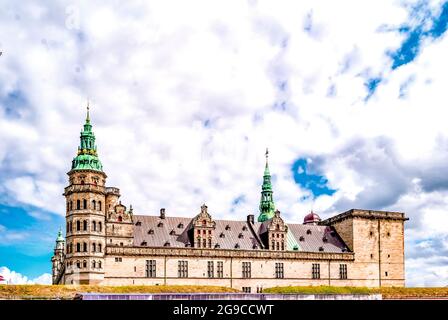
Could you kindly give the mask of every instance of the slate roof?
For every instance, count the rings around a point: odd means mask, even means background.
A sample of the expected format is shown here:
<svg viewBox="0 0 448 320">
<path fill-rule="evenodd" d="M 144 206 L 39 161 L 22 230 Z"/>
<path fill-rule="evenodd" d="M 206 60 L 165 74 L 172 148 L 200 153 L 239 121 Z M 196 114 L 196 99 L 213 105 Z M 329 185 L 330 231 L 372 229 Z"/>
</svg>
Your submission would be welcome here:
<svg viewBox="0 0 448 320">
<path fill-rule="evenodd" d="M 184 247 L 193 246 L 189 237 L 188 231 L 191 227 L 192 218 L 166 216 L 163 220 L 158 216 L 134 215 L 134 246 L 161 247 L 165 246 L 176 247 Z M 327 226 L 295 224 L 287 224 L 288 228 L 287 241 L 287 250 L 293 250 L 292 246 L 298 244 L 298 251 L 313 252 L 329 252 L 331 253 L 348 251 L 344 243 L 333 228 Z M 239 249 L 246 250 L 261 249 L 260 235 L 266 231 L 267 223 L 254 222 L 251 226 L 248 221 L 220 220 L 214 220 L 216 224 L 214 232 L 216 242 L 220 249 Z"/>
</svg>

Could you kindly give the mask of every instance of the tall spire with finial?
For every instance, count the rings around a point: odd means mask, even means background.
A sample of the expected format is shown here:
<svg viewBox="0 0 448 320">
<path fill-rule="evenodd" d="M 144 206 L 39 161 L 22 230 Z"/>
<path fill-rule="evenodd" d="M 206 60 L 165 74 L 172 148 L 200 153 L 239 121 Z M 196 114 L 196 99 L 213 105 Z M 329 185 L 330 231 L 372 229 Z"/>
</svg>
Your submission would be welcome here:
<svg viewBox="0 0 448 320">
<path fill-rule="evenodd" d="M 271 177 L 268 164 L 268 158 L 269 152 L 267 148 L 265 153 L 266 159 L 266 163 L 263 177 L 263 181 L 259 208 L 260 214 L 257 221 L 262 222 L 268 220 L 274 217 L 275 213 L 275 206 L 273 198 L 273 193 L 271 181 Z"/>
<path fill-rule="evenodd" d="M 86 119 L 80 137 L 80 144 L 77 155 L 72 162 L 72 170 L 89 170 L 102 171 L 102 165 L 98 157 L 97 150 L 95 143 L 95 136 L 92 130 L 92 126 L 90 122 L 90 103 L 88 100 L 87 105 Z"/>
</svg>

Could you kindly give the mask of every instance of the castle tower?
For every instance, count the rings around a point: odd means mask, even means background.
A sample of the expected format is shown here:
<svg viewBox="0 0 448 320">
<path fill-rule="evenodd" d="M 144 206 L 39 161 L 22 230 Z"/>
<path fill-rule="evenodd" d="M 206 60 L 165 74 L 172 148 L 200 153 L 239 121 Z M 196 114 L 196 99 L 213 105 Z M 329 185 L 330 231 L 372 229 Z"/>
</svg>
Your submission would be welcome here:
<svg viewBox="0 0 448 320">
<path fill-rule="evenodd" d="M 275 207 L 273 197 L 273 193 L 271 181 L 271 177 L 268 164 L 268 149 L 266 149 L 266 159 L 265 172 L 264 170 L 262 189 L 260 203 L 259 208 L 260 214 L 258 218 L 258 222 L 263 222 L 273 218 L 275 214 Z"/>
<path fill-rule="evenodd" d="M 52 264 L 52 282 L 53 284 L 57 284 L 59 282 L 59 278 L 64 268 L 64 254 L 65 240 L 62 235 L 62 231 L 60 230 L 59 230 L 57 239 L 56 240 L 56 244 L 54 250 L 54 254 L 51 260 Z"/>
<path fill-rule="evenodd" d="M 68 173 L 69 179 L 69 184 L 65 189 L 64 195 L 66 199 L 66 217 L 67 231 L 66 240 L 65 284 L 91 284 L 100 283 L 104 277 L 105 234 L 106 190 L 105 185 L 107 176 L 103 171 L 101 162 L 98 157 L 95 138 L 90 121 L 89 106 L 87 106 L 87 114 L 84 126 L 80 136 L 80 144 L 75 158 L 73 159 L 71 169 Z"/>
</svg>

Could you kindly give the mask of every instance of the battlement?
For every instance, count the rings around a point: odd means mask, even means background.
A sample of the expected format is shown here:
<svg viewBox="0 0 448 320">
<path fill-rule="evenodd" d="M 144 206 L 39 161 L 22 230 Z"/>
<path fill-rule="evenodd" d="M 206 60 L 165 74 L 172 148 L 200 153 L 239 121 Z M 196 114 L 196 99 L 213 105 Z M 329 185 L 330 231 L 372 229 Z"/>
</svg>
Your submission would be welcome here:
<svg viewBox="0 0 448 320">
<path fill-rule="evenodd" d="M 370 219 L 377 220 L 375 219 L 393 220 L 397 220 L 406 221 L 410 219 L 406 217 L 405 218 L 405 214 L 401 212 L 382 211 L 374 210 L 352 209 L 345 212 L 324 220 L 319 223 L 321 225 L 331 225 L 334 223 L 339 222 L 345 220 L 349 218 L 359 218 Z"/>
</svg>

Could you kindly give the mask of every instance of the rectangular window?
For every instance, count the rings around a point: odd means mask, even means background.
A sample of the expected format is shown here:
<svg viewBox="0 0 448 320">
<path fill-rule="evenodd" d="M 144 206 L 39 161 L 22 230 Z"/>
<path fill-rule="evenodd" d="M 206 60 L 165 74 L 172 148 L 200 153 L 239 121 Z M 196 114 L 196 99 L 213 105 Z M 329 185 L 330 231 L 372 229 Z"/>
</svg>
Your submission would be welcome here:
<svg viewBox="0 0 448 320">
<path fill-rule="evenodd" d="M 156 276 L 156 260 L 146 260 L 146 277 L 151 278 L 155 278 Z"/>
<path fill-rule="evenodd" d="M 312 279 L 320 279 L 320 264 L 312 264 Z"/>
<path fill-rule="evenodd" d="M 282 263 L 275 263 L 275 277 L 278 278 L 284 278 L 284 264 Z"/>
<path fill-rule="evenodd" d="M 223 261 L 218 261 L 217 264 L 217 277 L 219 278 L 223 278 Z"/>
<path fill-rule="evenodd" d="M 120 257 L 115 257 L 115 262 L 122 262 L 122 258 Z"/>
<path fill-rule="evenodd" d="M 208 278 L 214 278 L 214 262 L 212 261 L 208 261 L 207 264 L 207 274 Z"/>
<path fill-rule="evenodd" d="M 340 268 L 339 273 L 340 279 L 347 279 L 347 265 L 345 264 L 340 264 Z"/>
<path fill-rule="evenodd" d="M 178 261 L 178 277 L 181 278 L 187 278 L 188 276 L 188 261 L 184 261 L 180 260 L 182 261 Z"/>
<path fill-rule="evenodd" d="M 251 262 L 242 262 L 242 277 L 245 278 L 251 278 Z"/>
<path fill-rule="evenodd" d="M 251 293 L 251 287 L 242 287 L 242 291 L 245 293 Z"/>
</svg>

